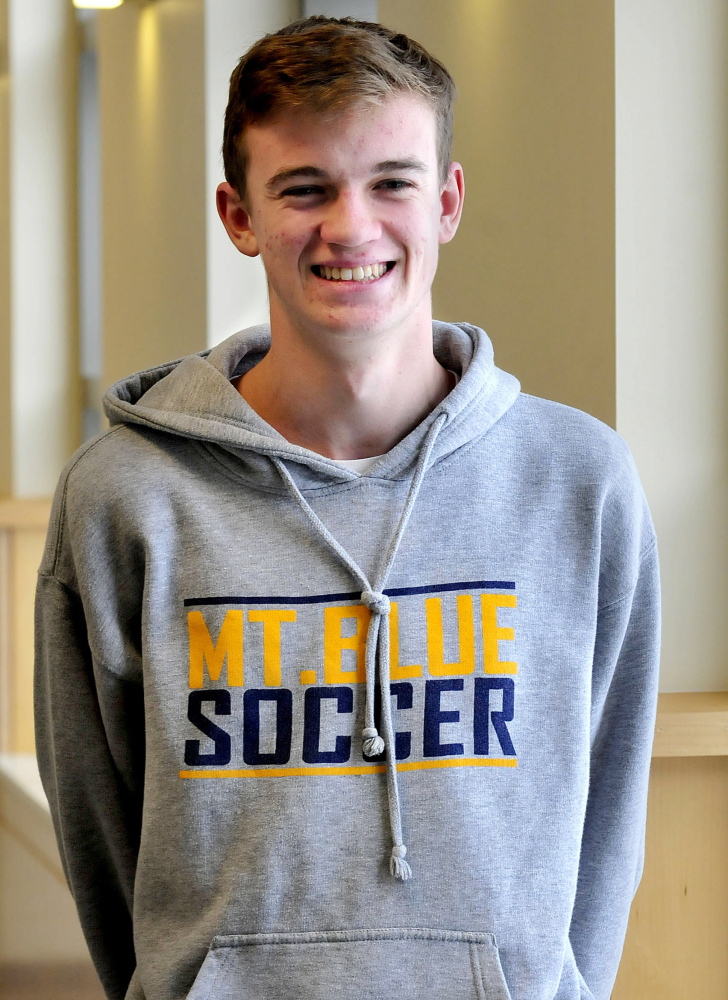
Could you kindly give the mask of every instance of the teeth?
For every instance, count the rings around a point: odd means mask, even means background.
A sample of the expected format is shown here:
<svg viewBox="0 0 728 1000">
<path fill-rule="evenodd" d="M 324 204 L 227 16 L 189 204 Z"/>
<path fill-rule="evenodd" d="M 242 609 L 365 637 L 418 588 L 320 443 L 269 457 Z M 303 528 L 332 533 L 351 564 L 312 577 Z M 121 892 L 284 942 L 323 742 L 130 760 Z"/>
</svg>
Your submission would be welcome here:
<svg viewBox="0 0 728 1000">
<path fill-rule="evenodd" d="M 329 280 L 356 281 L 369 280 L 373 280 L 380 277 L 386 273 L 388 266 L 384 263 L 377 263 L 370 265 L 358 266 L 352 269 L 348 268 L 329 267 L 324 265 L 319 265 L 319 275 Z"/>
</svg>

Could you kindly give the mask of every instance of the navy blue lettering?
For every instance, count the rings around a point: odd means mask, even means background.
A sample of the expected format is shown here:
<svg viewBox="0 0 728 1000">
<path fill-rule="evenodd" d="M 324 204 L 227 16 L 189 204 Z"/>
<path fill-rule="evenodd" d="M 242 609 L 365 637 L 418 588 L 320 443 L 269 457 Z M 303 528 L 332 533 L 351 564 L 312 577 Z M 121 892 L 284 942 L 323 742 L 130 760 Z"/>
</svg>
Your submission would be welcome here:
<svg viewBox="0 0 728 1000">
<path fill-rule="evenodd" d="M 336 699 L 338 713 L 353 713 L 353 692 L 350 687 L 342 686 L 340 687 L 308 687 L 304 696 L 304 726 L 302 755 L 304 762 L 312 764 L 319 763 L 344 763 L 349 760 L 351 752 L 351 736 L 337 735 L 335 743 L 335 748 L 332 752 L 319 750 L 321 721 L 321 703 L 323 699 Z"/>
<path fill-rule="evenodd" d="M 515 756 L 515 750 L 506 723 L 514 719 L 514 682 L 512 678 L 502 677 L 475 678 L 474 713 L 474 753 L 486 755 L 489 753 L 489 721 L 492 721 L 493 728 L 498 738 L 502 752 L 507 756 Z M 490 711 L 490 694 L 492 690 L 502 690 L 502 711 Z"/>
<path fill-rule="evenodd" d="M 215 748 L 213 753 L 200 753 L 200 739 L 188 739 L 185 743 L 184 762 L 188 765 L 227 765 L 231 758 L 231 744 L 230 735 L 202 714 L 202 705 L 205 701 L 214 703 L 214 715 L 231 715 L 230 691 L 224 690 L 198 690 L 190 692 L 188 706 L 188 720 L 215 743 Z"/>
<path fill-rule="evenodd" d="M 456 710 L 446 711 L 441 710 L 441 694 L 446 691 L 462 691 L 464 687 L 463 678 L 447 678 L 449 679 L 427 680 L 425 687 L 425 700 L 423 746 L 423 753 L 425 757 L 436 757 L 448 755 L 462 755 L 465 751 L 462 743 L 441 744 L 440 739 L 440 726 L 445 723 L 456 722 L 460 721 L 460 712 Z"/>
<path fill-rule="evenodd" d="M 390 683 L 390 695 L 396 698 L 396 710 L 402 710 L 411 709 L 413 705 L 413 688 L 411 683 L 407 682 Z M 411 732 L 406 731 L 402 732 L 395 732 L 395 760 L 405 760 L 410 756 L 412 739 Z M 381 689 L 378 684 L 375 690 L 375 725 L 381 734 Z M 375 762 L 386 761 L 386 751 L 374 756 L 363 755 L 365 760 Z"/>
<path fill-rule="evenodd" d="M 290 758 L 292 733 L 292 692 L 284 688 L 276 689 L 249 689 L 244 692 L 243 707 L 244 726 L 243 737 L 243 758 L 246 764 L 253 765 L 275 764 L 280 765 L 287 764 Z M 260 701 L 276 701 L 276 734 L 275 751 L 271 753 L 260 753 Z"/>
</svg>

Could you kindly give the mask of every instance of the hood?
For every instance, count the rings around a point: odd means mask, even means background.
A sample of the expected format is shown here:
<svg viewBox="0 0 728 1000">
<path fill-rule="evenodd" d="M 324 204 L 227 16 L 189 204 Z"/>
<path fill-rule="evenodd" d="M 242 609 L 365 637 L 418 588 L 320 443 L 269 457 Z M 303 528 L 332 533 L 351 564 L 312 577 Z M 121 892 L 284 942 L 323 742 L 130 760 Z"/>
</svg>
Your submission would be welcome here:
<svg viewBox="0 0 728 1000">
<path fill-rule="evenodd" d="M 230 382 L 254 366 L 267 352 L 270 342 L 270 328 L 263 324 L 237 333 L 213 348 L 133 375 L 110 386 L 104 397 L 104 408 L 111 424 L 130 424 L 219 445 L 235 453 L 242 450 L 299 464 L 298 475 L 308 470 L 317 480 L 323 475 L 356 479 L 358 474 L 345 470 L 331 460 L 289 442 L 256 414 Z M 429 459 L 430 465 L 488 431 L 513 404 L 520 390 L 517 379 L 495 367 L 491 342 L 483 331 L 471 325 L 434 322 L 433 327 L 434 352 L 439 362 L 462 376 L 458 384 L 430 415 L 376 464 L 377 476 L 398 476 L 412 467 L 431 424 L 444 417 Z"/>
</svg>

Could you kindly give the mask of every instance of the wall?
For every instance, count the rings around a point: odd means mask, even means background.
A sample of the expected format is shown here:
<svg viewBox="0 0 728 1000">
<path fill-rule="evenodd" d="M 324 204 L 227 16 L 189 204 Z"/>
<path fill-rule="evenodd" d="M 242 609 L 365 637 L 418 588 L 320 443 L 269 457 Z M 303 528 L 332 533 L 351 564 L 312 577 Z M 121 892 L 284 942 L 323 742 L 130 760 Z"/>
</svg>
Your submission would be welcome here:
<svg viewBox="0 0 728 1000">
<path fill-rule="evenodd" d="M 723 1 L 600 0 L 589 4 L 458 0 L 445 7 L 433 1 L 380 0 L 381 20 L 420 39 L 452 69 L 459 88 L 454 151 L 470 179 L 461 231 L 444 253 L 433 296 L 438 317 L 476 321 L 492 334 L 498 363 L 519 375 L 525 390 L 580 407 L 617 427 L 632 446 L 654 515 L 662 553 L 664 604 L 663 691 L 728 689 L 728 659 L 722 609 L 728 599 L 728 474 L 728 299 L 725 276 L 728 259 L 728 8 Z"/>
<path fill-rule="evenodd" d="M 10 384 L 11 360 L 12 356 L 10 294 L 11 283 L 10 202 L 10 81 L 8 69 L 8 0 L 0 0 L 0 372 L 5 373 L 0 384 L 0 428 L 6 428 L 6 432 L 0 434 L 0 495 L 9 493 L 12 488 L 12 444 L 10 430 L 12 423 L 12 412 Z"/>
<path fill-rule="evenodd" d="M 216 0 L 205 5 L 205 123 L 206 173 L 205 195 L 207 254 L 207 344 L 212 346 L 238 330 L 268 320 L 268 301 L 265 274 L 260 258 L 248 258 L 239 253 L 229 239 L 217 214 L 215 196 L 217 185 L 224 180 L 221 152 L 224 114 L 228 96 L 229 77 L 241 55 L 260 37 L 281 27 L 299 15 L 299 4 L 294 0 L 269 0 L 264 4 L 251 0 Z"/>
<path fill-rule="evenodd" d="M 728 689 L 728 660 L 724 610 L 728 596 L 728 326 L 728 10 L 724 0 L 616 0 L 616 26 L 617 426 L 632 446 L 649 497 L 660 541 L 664 592 L 664 646 L 661 687 L 666 691 Z"/>
<path fill-rule="evenodd" d="M 88 953 L 71 895 L 62 879 L 51 873 L 21 841 L 6 830 L 0 822 L 0 963 L 73 962 L 88 961 Z"/>
<path fill-rule="evenodd" d="M 433 299 L 437 318 L 475 322 L 487 329 L 495 344 L 497 363 L 518 375 L 525 390 L 583 408 L 611 424 L 615 421 L 614 274 L 614 208 L 613 9 L 606 0 L 584 4 L 565 1 L 456 0 L 445 5 L 434 0 L 379 0 L 381 21 L 418 39 L 452 70 L 458 89 L 454 157 L 464 164 L 467 189 L 465 214 L 456 241 L 443 249 Z"/>
<path fill-rule="evenodd" d="M 74 56 L 76 41 L 72 8 L 63 0 L 6 0 L 2 33 L 7 39 L 3 60 L 10 72 L 0 80 L 0 127 L 4 132 L 0 160 L 0 201 L 0 256 L 2 305 L 0 309 L 0 396 L 3 400 L 4 439 L 0 453 L 0 489 L 25 498 L 50 494 L 62 467 L 77 441 L 80 399 L 75 364 L 75 201 Z"/>
<path fill-rule="evenodd" d="M 203 0 L 159 0 L 152 4 L 126 3 L 122 8 L 99 12 L 97 37 L 102 154 L 103 272 L 103 382 L 104 387 L 127 374 L 204 348 L 206 336 L 205 245 L 204 59 Z"/>
<path fill-rule="evenodd" d="M 725 943 L 728 926 L 728 852 L 725 845 L 728 826 L 728 757 L 724 756 L 677 757 L 652 760 L 644 874 L 632 907 L 626 943 L 612 1000 L 724 1000 L 728 995 L 728 950 Z"/>
</svg>

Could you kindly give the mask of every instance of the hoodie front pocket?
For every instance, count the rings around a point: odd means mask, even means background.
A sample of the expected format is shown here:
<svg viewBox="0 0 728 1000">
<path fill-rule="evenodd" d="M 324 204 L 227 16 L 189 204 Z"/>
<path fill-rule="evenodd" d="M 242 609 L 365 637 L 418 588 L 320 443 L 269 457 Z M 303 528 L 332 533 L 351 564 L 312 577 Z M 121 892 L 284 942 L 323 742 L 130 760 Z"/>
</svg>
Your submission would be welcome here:
<svg viewBox="0 0 728 1000">
<path fill-rule="evenodd" d="M 214 939 L 187 1000 L 365 1000 L 422 1000 L 423 996 L 446 1000 L 511 1000 L 493 934 L 420 928 L 383 928 L 362 930 L 221 936 Z"/>
</svg>

